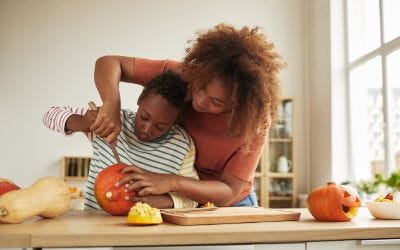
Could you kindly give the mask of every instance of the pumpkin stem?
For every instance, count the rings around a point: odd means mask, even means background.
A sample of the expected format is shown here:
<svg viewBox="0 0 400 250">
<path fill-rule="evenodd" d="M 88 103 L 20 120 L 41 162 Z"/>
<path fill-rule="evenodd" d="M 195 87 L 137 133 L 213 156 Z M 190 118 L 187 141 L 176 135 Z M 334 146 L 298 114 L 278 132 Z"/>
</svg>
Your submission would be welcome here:
<svg viewBox="0 0 400 250">
<path fill-rule="evenodd" d="M 334 185 L 336 185 L 336 183 L 331 181 L 332 182 L 327 182 L 327 186 Z"/>
<path fill-rule="evenodd" d="M 4 216 L 8 215 L 8 211 L 4 208 L 0 208 L 0 216 L 2 217 L 6 217 Z"/>
</svg>

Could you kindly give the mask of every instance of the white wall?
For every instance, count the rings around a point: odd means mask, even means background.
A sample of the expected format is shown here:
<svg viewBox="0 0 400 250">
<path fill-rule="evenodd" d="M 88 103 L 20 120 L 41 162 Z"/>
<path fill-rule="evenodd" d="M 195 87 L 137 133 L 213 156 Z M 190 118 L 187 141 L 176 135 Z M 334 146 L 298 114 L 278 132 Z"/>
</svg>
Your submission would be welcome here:
<svg viewBox="0 0 400 250">
<path fill-rule="evenodd" d="M 309 68 L 308 95 L 307 99 L 309 102 L 307 110 L 309 125 L 305 125 L 310 128 L 310 178 L 309 183 L 311 188 L 324 185 L 329 181 L 334 181 L 338 183 L 347 180 L 352 177 L 349 168 L 348 137 L 347 119 L 348 113 L 347 95 L 346 97 L 345 45 L 344 0 L 309 0 L 309 22 L 310 26 L 309 35 Z"/>
<path fill-rule="evenodd" d="M 331 142 L 332 138 L 331 129 L 332 129 L 331 110 L 331 81 L 330 74 L 331 60 L 330 41 L 331 37 L 330 30 L 330 0 L 310 0 L 310 54 L 309 65 L 310 69 L 309 94 L 309 111 L 308 111 L 310 123 L 310 156 L 310 165 L 311 169 L 310 174 L 310 186 L 314 187 L 323 185 L 332 178 L 331 168 L 332 156 L 332 146 Z"/>
<path fill-rule="evenodd" d="M 12 179 L 21 186 L 27 186 L 39 177 L 47 175 L 59 175 L 60 159 L 63 155 L 91 155 L 90 143 L 81 134 L 67 138 L 45 129 L 41 120 L 43 114 L 51 105 L 62 105 L 85 106 L 90 99 L 101 103 L 93 82 L 93 71 L 95 60 L 102 55 L 117 54 L 161 59 L 168 58 L 179 60 L 183 57 L 187 39 L 195 38 L 194 31 L 203 30 L 222 22 L 238 25 L 261 26 L 288 63 L 288 68 L 281 73 L 285 95 L 294 97 L 296 102 L 295 110 L 296 162 L 299 168 L 299 191 L 304 192 L 307 186 L 306 177 L 308 131 L 305 126 L 306 109 L 305 90 L 308 66 L 304 62 L 308 55 L 308 28 L 305 15 L 306 1 L 298 0 L 245 0 L 241 1 L 221 0 L 173 0 L 123 1 L 89 0 L 79 1 L 43 0 L 39 1 L 29 0 L 22 1 L 2 0 L 0 6 L 0 109 L 2 118 L 0 137 L 3 141 L 0 145 L 0 176 Z M 136 97 L 141 88 L 131 85 L 123 85 L 121 93 L 124 107 L 136 108 Z"/>
</svg>

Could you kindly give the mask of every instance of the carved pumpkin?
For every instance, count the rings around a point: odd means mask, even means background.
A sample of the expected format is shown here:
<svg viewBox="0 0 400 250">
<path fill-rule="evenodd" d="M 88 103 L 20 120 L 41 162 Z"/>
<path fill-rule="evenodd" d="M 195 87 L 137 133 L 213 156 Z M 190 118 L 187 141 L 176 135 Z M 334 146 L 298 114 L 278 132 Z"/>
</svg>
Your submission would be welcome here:
<svg viewBox="0 0 400 250">
<path fill-rule="evenodd" d="M 121 164 L 116 164 L 108 167 L 101 171 L 97 177 L 95 181 L 94 190 L 95 197 L 100 207 L 107 212 L 113 215 L 127 215 L 131 208 L 134 204 L 134 202 L 125 200 L 125 197 L 128 196 L 136 195 L 136 192 L 130 192 L 126 193 L 124 185 L 115 188 L 115 183 L 120 180 L 124 175 L 120 173 L 123 168 L 127 167 L 127 165 Z"/>
<path fill-rule="evenodd" d="M 309 194 L 307 199 L 308 209 L 312 215 L 316 220 L 325 221 L 349 221 L 356 216 L 361 203 L 359 195 L 354 191 L 344 186 L 338 186 L 333 182 L 328 182 L 326 186 L 316 188 Z"/>
<path fill-rule="evenodd" d="M 11 181 L 7 179 L 0 178 L 0 196 L 6 193 L 11 191 L 21 189 Z"/>
</svg>

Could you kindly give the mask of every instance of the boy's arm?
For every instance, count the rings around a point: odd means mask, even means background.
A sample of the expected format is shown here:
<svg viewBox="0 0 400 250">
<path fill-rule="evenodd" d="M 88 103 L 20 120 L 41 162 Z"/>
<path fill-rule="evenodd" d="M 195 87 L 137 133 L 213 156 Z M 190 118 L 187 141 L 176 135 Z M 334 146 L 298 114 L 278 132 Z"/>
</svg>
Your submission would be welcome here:
<svg viewBox="0 0 400 250">
<path fill-rule="evenodd" d="M 179 170 L 178 175 L 191 178 L 198 179 L 199 179 L 198 175 L 195 169 L 194 170 L 195 156 L 195 147 L 193 141 L 191 141 L 191 146 L 189 150 L 185 156 L 182 163 L 180 171 Z M 169 195 L 170 195 L 172 199 L 174 204 L 174 208 L 193 208 L 197 207 L 198 203 L 179 194 L 174 192 L 170 192 Z"/>
<path fill-rule="evenodd" d="M 86 108 L 57 107 L 53 107 L 43 115 L 43 122 L 45 126 L 52 130 L 66 135 L 70 135 L 74 132 L 84 132 L 89 139 L 93 139 L 93 132 L 91 132 L 89 128 L 96 118 L 97 115 L 97 111 L 90 111 Z"/>
</svg>

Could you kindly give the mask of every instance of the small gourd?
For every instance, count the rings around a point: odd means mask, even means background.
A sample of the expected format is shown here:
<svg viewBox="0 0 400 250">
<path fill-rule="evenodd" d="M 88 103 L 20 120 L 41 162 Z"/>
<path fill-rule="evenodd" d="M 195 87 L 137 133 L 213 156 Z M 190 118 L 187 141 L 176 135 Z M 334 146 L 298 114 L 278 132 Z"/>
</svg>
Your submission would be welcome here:
<svg viewBox="0 0 400 250">
<path fill-rule="evenodd" d="M 0 222 L 5 223 L 19 223 L 26 219 L 30 218 L 36 215 L 45 218 L 54 218 L 65 213 L 68 210 L 71 197 L 69 189 L 65 182 L 59 178 L 53 177 L 44 177 L 33 183 L 30 187 L 9 192 L 0 197 Z"/>
</svg>

